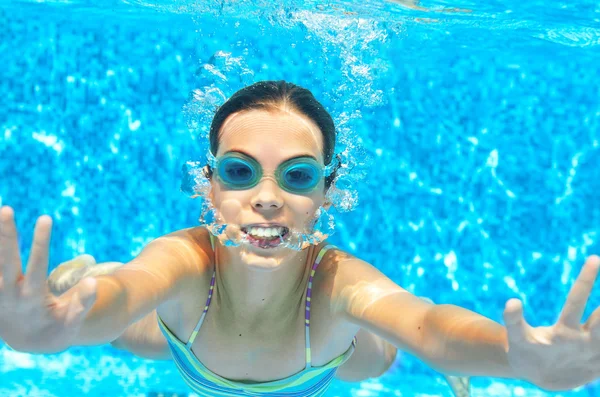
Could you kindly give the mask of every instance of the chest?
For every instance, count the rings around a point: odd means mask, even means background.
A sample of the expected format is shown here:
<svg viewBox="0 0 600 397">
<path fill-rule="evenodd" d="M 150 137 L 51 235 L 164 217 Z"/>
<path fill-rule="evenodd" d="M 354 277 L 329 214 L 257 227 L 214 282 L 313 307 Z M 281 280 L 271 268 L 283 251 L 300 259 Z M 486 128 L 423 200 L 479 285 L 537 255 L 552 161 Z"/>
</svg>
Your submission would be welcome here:
<svg viewBox="0 0 600 397">
<path fill-rule="evenodd" d="M 263 324 L 255 329 L 246 329 L 238 323 L 221 321 L 226 315 L 214 297 L 191 348 L 192 352 L 202 364 L 217 375 L 232 380 L 261 382 L 278 379 L 282 379 L 302 371 L 306 365 L 306 334 L 304 301 L 299 305 L 289 324 L 283 328 L 279 323 Z M 329 297 L 317 288 L 313 288 L 312 295 L 309 334 L 311 350 L 312 366 L 322 366 L 345 352 L 349 347 L 355 332 L 332 315 Z M 203 313 L 208 289 L 197 288 L 192 292 L 188 292 L 185 299 L 180 299 L 172 309 L 160 314 L 163 320 L 180 341 L 187 342 Z"/>
</svg>

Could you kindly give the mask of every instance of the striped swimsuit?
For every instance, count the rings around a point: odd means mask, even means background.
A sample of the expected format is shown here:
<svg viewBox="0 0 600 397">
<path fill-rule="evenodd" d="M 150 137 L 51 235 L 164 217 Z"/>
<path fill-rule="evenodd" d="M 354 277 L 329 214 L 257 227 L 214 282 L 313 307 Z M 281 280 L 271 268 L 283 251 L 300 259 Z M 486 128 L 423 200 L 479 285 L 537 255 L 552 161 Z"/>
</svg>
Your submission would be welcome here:
<svg viewBox="0 0 600 397">
<path fill-rule="evenodd" d="M 311 353 L 309 332 L 311 295 L 313 278 L 320 261 L 328 250 L 335 247 L 328 245 L 321 249 L 312 268 L 307 287 L 305 305 L 305 328 L 306 366 L 302 371 L 286 378 L 278 380 L 263 382 L 253 382 L 235 381 L 224 378 L 211 371 L 198 360 L 191 350 L 193 343 L 204 320 L 212 298 L 215 285 L 216 265 L 211 280 L 208 298 L 202 315 L 187 343 L 180 341 L 168 328 L 158 316 L 159 327 L 167 340 L 175 363 L 188 386 L 199 396 L 213 397 L 218 396 L 251 396 L 294 397 L 323 396 L 332 381 L 339 366 L 346 362 L 354 351 L 356 344 L 356 338 L 354 338 L 349 348 L 345 353 L 322 366 L 315 367 L 311 366 Z"/>
</svg>

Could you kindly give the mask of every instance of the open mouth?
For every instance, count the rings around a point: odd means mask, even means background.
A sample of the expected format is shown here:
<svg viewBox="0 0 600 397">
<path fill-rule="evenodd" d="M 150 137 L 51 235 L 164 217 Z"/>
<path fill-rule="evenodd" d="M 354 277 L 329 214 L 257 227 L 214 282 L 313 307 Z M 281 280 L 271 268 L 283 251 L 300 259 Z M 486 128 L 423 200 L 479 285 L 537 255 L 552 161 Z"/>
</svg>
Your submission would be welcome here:
<svg viewBox="0 0 600 397">
<path fill-rule="evenodd" d="M 278 225 L 252 225 L 240 228 L 247 238 L 247 241 L 252 245 L 263 249 L 274 248 L 281 244 L 289 234 L 289 229 L 286 227 Z"/>
</svg>

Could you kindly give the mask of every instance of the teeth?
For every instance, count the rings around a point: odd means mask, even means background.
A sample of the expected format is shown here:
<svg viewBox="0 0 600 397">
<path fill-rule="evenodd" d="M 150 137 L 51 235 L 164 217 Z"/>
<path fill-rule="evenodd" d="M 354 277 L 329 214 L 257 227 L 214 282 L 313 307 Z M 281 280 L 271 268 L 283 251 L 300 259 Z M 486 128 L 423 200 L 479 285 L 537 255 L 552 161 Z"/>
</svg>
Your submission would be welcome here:
<svg viewBox="0 0 600 397">
<path fill-rule="evenodd" d="M 270 228 L 265 230 L 265 234 L 267 237 L 271 237 L 279 235 L 278 234 L 278 228 Z"/>
<path fill-rule="evenodd" d="M 269 238 L 278 236 L 283 235 L 284 231 L 284 227 L 273 227 L 269 228 L 259 227 L 252 227 L 247 230 L 247 233 L 255 237 L 259 237 L 261 238 L 265 237 Z"/>
</svg>

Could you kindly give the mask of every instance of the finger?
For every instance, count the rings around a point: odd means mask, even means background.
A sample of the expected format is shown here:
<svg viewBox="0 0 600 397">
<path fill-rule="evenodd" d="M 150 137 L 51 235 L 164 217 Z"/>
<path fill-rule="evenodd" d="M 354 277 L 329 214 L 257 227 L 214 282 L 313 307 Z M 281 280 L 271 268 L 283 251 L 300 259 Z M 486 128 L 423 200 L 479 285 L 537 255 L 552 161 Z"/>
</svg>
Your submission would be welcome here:
<svg viewBox="0 0 600 397">
<path fill-rule="evenodd" d="M 6 289 L 13 288 L 17 280 L 22 276 L 21 267 L 21 262 L 17 237 L 17 231 L 14 219 L 14 212 L 12 208 L 5 206 L 0 209 L 0 286 Z"/>
<path fill-rule="evenodd" d="M 517 299 L 511 299 L 506 303 L 503 315 L 504 322 L 507 330 L 507 335 L 509 344 L 521 344 L 526 338 L 527 324 L 523 316 L 523 307 L 521 301 Z"/>
<path fill-rule="evenodd" d="M 26 283 L 31 288 L 40 288 L 45 282 L 47 276 L 49 257 L 49 246 L 51 237 L 52 219 L 48 216 L 45 215 L 38 218 L 35 228 L 32 246 L 28 262 L 26 276 Z"/>
<path fill-rule="evenodd" d="M 71 299 L 65 320 L 65 326 L 76 326 L 81 325 L 87 314 L 95 302 L 96 298 L 96 279 L 89 277 L 83 280 L 75 287 L 76 289 L 71 298 Z"/>
<path fill-rule="evenodd" d="M 600 340 L 600 307 L 597 307 L 594 311 L 589 317 L 583 327 L 585 330 L 589 331 L 592 338 L 596 340 Z"/>
<path fill-rule="evenodd" d="M 588 258 L 568 295 L 564 306 L 560 316 L 558 322 L 563 324 L 569 327 L 576 328 L 580 326 L 583 314 L 590 295 L 600 267 L 600 257 L 593 255 Z"/>
</svg>

